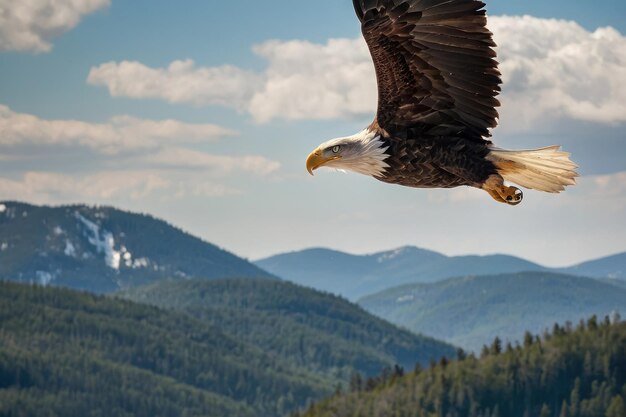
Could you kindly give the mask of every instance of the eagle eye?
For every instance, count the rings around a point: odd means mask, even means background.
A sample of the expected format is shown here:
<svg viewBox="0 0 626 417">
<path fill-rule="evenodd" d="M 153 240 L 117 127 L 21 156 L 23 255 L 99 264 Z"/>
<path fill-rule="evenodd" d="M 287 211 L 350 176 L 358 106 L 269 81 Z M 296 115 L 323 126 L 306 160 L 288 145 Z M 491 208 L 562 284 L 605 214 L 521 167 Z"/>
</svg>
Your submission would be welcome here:
<svg viewBox="0 0 626 417">
<path fill-rule="evenodd" d="M 336 154 L 341 150 L 341 146 L 337 145 L 336 145 L 332 148 L 332 152 Z"/>
</svg>

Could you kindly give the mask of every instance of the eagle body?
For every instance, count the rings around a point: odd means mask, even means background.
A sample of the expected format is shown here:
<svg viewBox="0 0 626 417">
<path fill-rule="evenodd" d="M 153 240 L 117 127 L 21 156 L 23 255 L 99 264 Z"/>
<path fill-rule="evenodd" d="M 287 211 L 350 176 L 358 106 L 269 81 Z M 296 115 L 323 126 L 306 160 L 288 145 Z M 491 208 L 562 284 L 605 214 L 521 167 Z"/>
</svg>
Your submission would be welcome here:
<svg viewBox="0 0 626 417">
<path fill-rule="evenodd" d="M 383 182 L 416 188 L 448 188 L 468 186 L 484 189 L 498 202 L 514 205 L 521 203 L 523 194 L 520 189 L 504 184 L 509 181 L 527 188 L 556 193 L 575 183 L 577 167 L 558 146 L 533 150 L 511 151 L 496 148 L 490 139 L 490 129 L 497 127 L 500 85 L 501 81 L 492 35 L 488 28 L 483 2 L 475 0 L 352 0 L 362 32 L 372 57 L 378 83 L 378 105 L 375 120 L 369 127 L 355 135 L 331 140 L 319 145 L 307 158 L 307 168 L 310 173 L 322 166 L 348 170 L 371 176 Z"/>
<path fill-rule="evenodd" d="M 388 158 L 384 160 L 389 166 L 382 175 L 374 178 L 384 182 L 415 188 L 452 188 L 462 186 L 480 187 L 490 176 L 497 173 L 497 169 L 493 162 L 486 159 L 490 151 L 486 144 L 474 142 L 461 137 L 421 136 L 414 132 L 409 131 L 406 138 L 391 137 L 382 141 L 388 148 L 386 152 Z"/>
</svg>

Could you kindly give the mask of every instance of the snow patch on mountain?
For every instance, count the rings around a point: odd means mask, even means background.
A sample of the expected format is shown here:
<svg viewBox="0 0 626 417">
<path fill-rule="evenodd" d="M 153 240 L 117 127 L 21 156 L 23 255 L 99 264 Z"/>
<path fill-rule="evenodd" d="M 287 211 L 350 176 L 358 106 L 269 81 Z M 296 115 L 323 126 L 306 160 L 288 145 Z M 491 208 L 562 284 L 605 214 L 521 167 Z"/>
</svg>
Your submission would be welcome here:
<svg viewBox="0 0 626 417">
<path fill-rule="evenodd" d="M 2 213 L 6 212 L 7 208 L 6 205 L 2 204 L 0 204 L 0 213 Z"/>
<path fill-rule="evenodd" d="M 0 252 L 2 252 L 6 251 L 9 247 L 8 243 L 4 242 L 3 241 L 0 245 Z"/>
<path fill-rule="evenodd" d="M 36 275 L 38 283 L 43 286 L 46 286 L 50 284 L 55 278 L 55 276 L 49 272 L 45 271 L 36 271 Z"/>
<path fill-rule="evenodd" d="M 66 239 L 65 245 L 64 254 L 69 257 L 76 257 L 76 251 L 75 247 L 69 239 L 67 241 Z"/>
<path fill-rule="evenodd" d="M 100 226 L 76 212 L 75 215 L 78 220 L 84 225 L 87 230 L 87 234 L 86 236 L 90 244 L 92 244 L 96 249 L 98 253 L 103 253 L 105 258 L 106 265 L 112 269 L 119 270 L 122 256 L 121 252 L 115 250 L 115 241 L 112 233 L 105 230 L 101 230 Z"/>
<path fill-rule="evenodd" d="M 377 258 L 377 262 L 380 263 L 391 260 L 406 253 L 412 249 L 409 247 L 402 247 L 392 251 L 386 252 L 382 254 Z"/>
<path fill-rule="evenodd" d="M 396 299 L 396 303 L 400 304 L 409 302 L 414 301 L 415 297 L 414 295 L 403 295 L 405 296 L 401 296 Z"/>
<path fill-rule="evenodd" d="M 131 268 L 136 269 L 143 268 L 147 268 L 150 264 L 150 260 L 146 258 L 139 258 L 134 260 L 133 259 L 132 265 L 130 265 Z"/>
</svg>

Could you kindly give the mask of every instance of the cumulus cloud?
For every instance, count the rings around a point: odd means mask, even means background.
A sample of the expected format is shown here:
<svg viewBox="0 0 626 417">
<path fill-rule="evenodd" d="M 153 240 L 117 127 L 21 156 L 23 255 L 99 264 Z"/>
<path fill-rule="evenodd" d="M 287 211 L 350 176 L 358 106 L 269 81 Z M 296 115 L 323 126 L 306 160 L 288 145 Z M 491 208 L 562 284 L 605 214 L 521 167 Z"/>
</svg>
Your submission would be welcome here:
<svg viewBox="0 0 626 417">
<path fill-rule="evenodd" d="M 504 126 L 508 129 L 526 130 L 542 120 L 566 118 L 608 124 L 618 124 L 626 121 L 626 38 L 613 28 L 600 28 L 591 33 L 572 21 L 540 19 L 528 16 L 520 17 L 505 17 L 491 18 L 490 24 L 499 45 L 498 51 L 504 83 L 501 112 Z"/>
<path fill-rule="evenodd" d="M 0 51 L 15 51 L 48 52 L 52 47 L 50 40 L 72 29 L 79 23 L 83 16 L 109 6 L 111 0 L 0 0 Z"/>
<path fill-rule="evenodd" d="M 366 44 L 361 38 L 355 39 L 332 39 L 323 45 L 302 41 L 291 41 L 285 42 L 271 41 L 255 47 L 253 51 L 268 61 L 269 65 L 265 75 L 265 84 L 250 98 L 249 111 L 257 121 L 265 122 L 277 117 L 289 119 L 326 119 L 364 114 L 374 111 L 377 97 L 374 70 Z"/>
<path fill-rule="evenodd" d="M 117 97 L 123 96 L 137 99 L 146 98 L 162 99 L 171 103 L 190 103 L 196 105 L 203 105 L 212 104 L 243 109 L 251 96 L 260 83 L 260 77 L 254 73 L 231 66 L 226 66 L 210 68 L 197 68 L 192 60 L 173 61 L 167 68 L 150 68 L 138 62 L 123 61 L 119 63 L 111 62 L 92 68 L 88 77 L 88 84 L 106 86 L 112 96 Z"/>
<path fill-rule="evenodd" d="M 360 37 L 355 39 L 332 39 L 323 45 L 302 41 L 270 41 L 254 47 L 254 52 L 268 62 L 267 70 L 256 75 L 233 67 L 196 68 L 191 61 L 178 61 L 166 68 L 150 68 L 138 63 L 109 63 L 93 68 L 89 76 L 89 83 L 107 86 L 112 95 L 140 98 L 145 97 L 160 98 L 177 103 L 204 104 L 219 104 L 248 111 L 257 122 L 266 122 L 276 118 L 293 119 L 326 119 L 374 114 L 377 99 L 374 69 L 365 43 Z M 521 16 L 511 17 L 490 17 L 489 25 L 499 46 L 498 51 L 504 80 L 502 118 L 511 130 L 528 130 L 541 121 L 552 121 L 566 118 L 608 124 L 626 122 L 626 37 L 611 28 L 600 28 L 591 32 L 574 22 Z"/>
<path fill-rule="evenodd" d="M 129 116 L 121 116 L 115 117 L 105 123 L 91 123 L 74 120 L 45 120 L 29 114 L 13 112 L 9 107 L 0 105 L 0 146 L 10 146 L 31 144 L 40 145 L 77 145 L 91 148 L 104 153 L 117 153 L 123 150 L 146 148 L 168 144 L 202 142 L 226 136 L 231 136 L 236 133 L 223 127 L 210 124 L 190 124 L 175 120 L 158 120 L 140 119 Z"/>
</svg>

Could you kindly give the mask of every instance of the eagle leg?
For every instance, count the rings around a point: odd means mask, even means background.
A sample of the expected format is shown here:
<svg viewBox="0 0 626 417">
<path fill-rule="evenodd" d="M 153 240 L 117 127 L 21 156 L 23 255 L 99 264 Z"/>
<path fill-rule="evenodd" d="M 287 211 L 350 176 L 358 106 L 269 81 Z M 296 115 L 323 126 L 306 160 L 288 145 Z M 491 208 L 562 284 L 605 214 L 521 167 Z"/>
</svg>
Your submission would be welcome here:
<svg viewBox="0 0 626 417">
<path fill-rule="evenodd" d="M 493 174 L 486 180 L 482 186 L 482 188 L 490 194 L 496 201 L 513 206 L 517 205 L 523 201 L 523 192 L 519 188 L 511 186 L 506 186 L 502 177 L 498 174 Z"/>
</svg>

